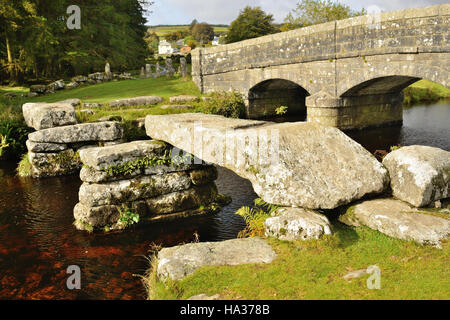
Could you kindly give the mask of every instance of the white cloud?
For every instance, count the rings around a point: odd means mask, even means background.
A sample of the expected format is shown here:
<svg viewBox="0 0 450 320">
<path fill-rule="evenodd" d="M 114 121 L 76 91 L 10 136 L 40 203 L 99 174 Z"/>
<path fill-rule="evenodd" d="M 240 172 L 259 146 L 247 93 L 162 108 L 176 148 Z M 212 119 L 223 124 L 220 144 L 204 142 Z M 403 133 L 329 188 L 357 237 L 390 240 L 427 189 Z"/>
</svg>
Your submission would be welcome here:
<svg viewBox="0 0 450 320">
<path fill-rule="evenodd" d="M 259 6 L 266 12 L 274 15 L 276 22 L 282 22 L 285 16 L 294 8 L 299 0 L 154 0 L 155 4 L 150 9 L 154 12 L 149 17 L 149 23 L 153 25 L 158 24 L 189 24 L 195 17 L 195 19 L 213 24 L 228 24 L 238 16 L 240 10 L 248 5 L 253 6 Z M 341 3 L 346 4 L 355 9 L 367 8 L 372 5 L 376 5 L 384 11 L 388 11 L 446 3 L 449 1 L 447 0 L 371 0 L 367 1 L 355 0 L 341 0 Z"/>
</svg>

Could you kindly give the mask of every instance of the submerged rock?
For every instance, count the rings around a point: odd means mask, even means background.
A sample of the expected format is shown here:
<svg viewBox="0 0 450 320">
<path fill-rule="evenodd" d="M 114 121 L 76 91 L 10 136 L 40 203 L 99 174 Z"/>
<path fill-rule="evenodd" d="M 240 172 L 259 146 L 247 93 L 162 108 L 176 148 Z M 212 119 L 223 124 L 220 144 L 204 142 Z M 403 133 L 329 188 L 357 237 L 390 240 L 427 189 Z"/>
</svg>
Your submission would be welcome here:
<svg viewBox="0 0 450 320">
<path fill-rule="evenodd" d="M 383 159 L 383 163 L 388 170 L 391 178 L 391 186 L 394 197 L 407 202 L 417 207 L 421 207 L 426 206 L 438 200 L 450 197 L 450 152 L 437 148 L 417 145 L 413 146 L 403 147 L 390 153 Z"/>
<path fill-rule="evenodd" d="M 62 126 L 73 125 L 77 123 L 75 110 L 71 104 L 63 102 L 58 103 L 27 103 L 22 106 L 23 115 L 26 123 L 29 127 L 39 130 Z"/>
<path fill-rule="evenodd" d="M 205 161 L 225 167 L 250 180 L 256 193 L 266 202 L 288 207 L 300 207 L 312 209 L 332 209 L 359 199 L 368 194 L 384 192 L 389 182 L 389 177 L 386 169 L 365 149 L 336 128 L 324 127 L 314 123 L 288 123 L 276 124 L 269 122 L 226 118 L 221 116 L 201 114 L 179 114 L 169 115 L 147 116 L 146 121 L 147 136 L 167 142 Z"/>
<path fill-rule="evenodd" d="M 266 219 L 265 224 L 264 222 L 266 236 L 272 236 L 282 240 L 292 241 L 299 240 L 319 239 L 324 235 L 332 235 L 332 230 L 331 225 L 328 219 L 323 215 L 315 211 L 299 208 L 282 208 L 273 213 L 273 217 Z"/>
<path fill-rule="evenodd" d="M 220 265 L 237 265 L 248 264 L 271 263 L 277 256 L 269 244 L 266 243 L 262 238 L 256 238 L 236 239 L 218 242 L 192 243 L 174 247 L 162 249 L 158 255 L 158 262 L 157 273 L 160 278 L 169 278 L 173 280 L 180 280 L 193 273 L 197 269 L 203 266 Z"/>
<path fill-rule="evenodd" d="M 123 126 L 118 122 L 97 122 L 95 123 L 88 123 L 58 127 L 37 131 L 29 134 L 29 140 L 35 142 L 64 143 L 76 143 L 80 142 L 111 141 L 121 139 L 123 135 Z"/>
<path fill-rule="evenodd" d="M 450 220 L 428 214 L 421 213 L 421 211 L 400 200 L 390 199 L 376 199 L 362 202 L 347 209 L 346 213 L 340 216 L 339 219 L 342 223 L 352 226 L 365 226 L 378 231 L 391 237 L 409 241 L 410 240 L 423 244 L 429 244 L 437 247 L 441 247 L 441 240 L 450 237 Z"/>
</svg>

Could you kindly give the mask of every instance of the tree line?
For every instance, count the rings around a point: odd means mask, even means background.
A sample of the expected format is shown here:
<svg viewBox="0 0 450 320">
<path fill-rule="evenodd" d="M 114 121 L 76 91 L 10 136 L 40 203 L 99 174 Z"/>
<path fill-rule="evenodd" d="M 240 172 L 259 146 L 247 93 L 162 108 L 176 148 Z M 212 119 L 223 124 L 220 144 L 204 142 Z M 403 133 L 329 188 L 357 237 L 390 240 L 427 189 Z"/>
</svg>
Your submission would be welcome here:
<svg viewBox="0 0 450 320">
<path fill-rule="evenodd" d="M 40 79 L 50 79 L 89 73 L 102 70 L 106 62 L 110 63 L 114 69 L 119 71 L 137 68 L 141 65 L 148 53 L 144 37 L 146 30 L 144 12 L 151 2 L 146 0 L 79 0 L 75 2 L 71 0 L 0 0 L 0 82 L 22 83 Z M 67 12 L 67 8 L 74 4 L 80 7 L 81 29 L 68 29 L 66 20 L 71 17 Z"/>
</svg>

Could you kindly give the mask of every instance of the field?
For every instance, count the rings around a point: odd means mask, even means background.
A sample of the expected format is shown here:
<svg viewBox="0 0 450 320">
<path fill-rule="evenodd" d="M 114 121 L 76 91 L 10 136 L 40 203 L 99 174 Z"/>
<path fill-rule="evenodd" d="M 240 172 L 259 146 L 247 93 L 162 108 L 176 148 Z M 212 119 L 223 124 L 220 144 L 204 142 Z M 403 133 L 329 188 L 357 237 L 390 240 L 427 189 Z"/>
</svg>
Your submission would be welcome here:
<svg viewBox="0 0 450 320">
<path fill-rule="evenodd" d="M 167 34 L 173 32 L 181 30 L 188 30 L 189 26 L 187 25 L 182 25 L 180 26 L 152 26 L 147 29 L 151 32 L 155 32 L 158 36 L 163 37 Z M 217 26 L 213 26 L 215 34 L 216 33 L 224 33 L 228 31 L 228 27 Z"/>
<path fill-rule="evenodd" d="M 182 300 L 198 294 L 214 295 L 219 294 L 221 300 L 271 300 L 350 299 L 354 300 L 379 299 L 441 299 L 445 300 L 450 298 L 450 270 L 448 266 L 450 259 L 450 249 L 447 242 L 442 250 L 416 244 L 391 238 L 369 228 L 353 228 L 336 223 L 334 235 L 319 240 L 288 242 L 271 239 L 267 240 L 279 256 L 270 264 L 204 267 L 196 270 L 194 274 L 180 281 L 158 281 L 153 270 L 144 280 L 148 290 L 149 299 L 155 300 L 178 299 Z M 365 275 L 360 278 L 349 280 L 342 279 L 348 272 L 367 268 L 373 265 L 378 266 L 381 271 L 381 289 L 368 289 L 367 282 L 371 275 Z"/>
</svg>

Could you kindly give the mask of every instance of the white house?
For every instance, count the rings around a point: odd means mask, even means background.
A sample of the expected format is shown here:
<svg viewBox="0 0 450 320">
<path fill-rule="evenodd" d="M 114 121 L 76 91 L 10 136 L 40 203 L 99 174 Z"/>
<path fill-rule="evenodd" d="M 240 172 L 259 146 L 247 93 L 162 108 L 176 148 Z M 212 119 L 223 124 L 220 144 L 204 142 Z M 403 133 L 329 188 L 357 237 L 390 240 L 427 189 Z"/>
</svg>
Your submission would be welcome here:
<svg viewBox="0 0 450 320">
<path fill-rule="evenodd" d="M 212 42 L 213 47 L 214 46 L 218 46 L 219 44 L 219 37 L 215 36 Z"/>
<path fill-rule="evenodd" d="M 175 50 L 174 49 L 172 46 L 173 45 L 165 40 L 161 40 L 158 47 L 158 53 L 161 54 L 173 54 Z"/>
</svg>

